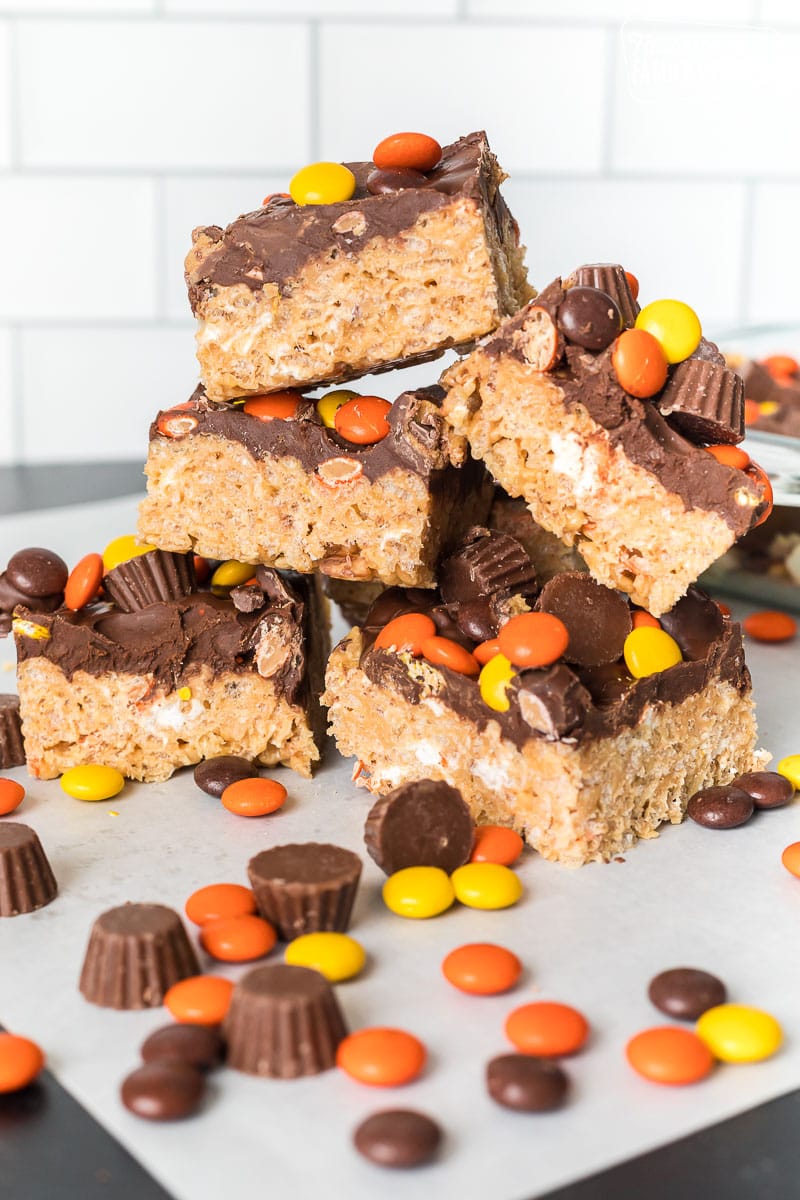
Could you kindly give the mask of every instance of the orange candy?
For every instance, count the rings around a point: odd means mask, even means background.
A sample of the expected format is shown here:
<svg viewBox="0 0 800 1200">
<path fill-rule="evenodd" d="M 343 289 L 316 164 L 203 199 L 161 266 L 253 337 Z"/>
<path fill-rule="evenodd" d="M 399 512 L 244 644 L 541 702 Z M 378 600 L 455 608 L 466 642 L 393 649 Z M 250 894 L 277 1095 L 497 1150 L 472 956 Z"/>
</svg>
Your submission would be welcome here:
<svg viewBox="0 0 800 1200">
<path fill-rule="evenodd" d="M 194 555 L 193 560 L 196 582 L 200 584 L 204 583 L 209 577 L 211 573 L 209 562 L 205 557 L 198 555 Z"/>
<path fill-rule="evenodd" d="M 765 471 L 757 464 L 752 462 L 745 470 L 745 474 L 762 489 L 763 494 L 763 498 L 767 505 L 766 510 L 757 521 L 754 528 L 756 528 L 765 522 L 770 515 L 773 509 L 773 491 L 771 483 Z"/>
<path fill-rule="evenodd" d="M 369 445 L 379 442 L 391 431 L 386 418 L 391 409 L 391 403 L 376 396 L 359 396 L 347 401 L 337 409 L 334 419 L 334 427 L 339 436 L 350 442 L 361 445 Z"/>
<path fill-rule="evenodd" d="M 640 287 L 638 279 L 632 272 L 626 271 L 624 273 L 627 279 L 634 300 L 638 299 Z"/>
<path fill-rule="evenodd" d="M 499 639 L 495 638 L 483 642 L 476 646 L 473 652 L 474 656 L 480 665 L 484 665 L 500 651 Z"/>
<path fill-rule="evenodd" d="M 575 1053 L 584 1045 L 589 1033 L 589 1026 L 582 1014 L 570 1006 L 555 1002 L 537 1001 L 521 1006 L 508 1015 L 505 1025 L 506 1035 L 519 1052 L 539 1057 L 558 1057 Z"/>
<path fill-rule="evenodd" d="M 223 883 L 210 885 L 197 890 L 186 900 L 185 911 L 188 918 L 196 925 L 204 925 L 208 922 L 225 918 L 232 918 L 256 913 L 256 905 L 254 893 L 247 887 L 236 884 Z"/>
<path fill-rule="evenodd" d="M 262 817 L 279 809 L 287 799 L 287 789 L 276 780 L 255 777 L 238 780 L 230 784 L 224 790 L 221 798 L 223 806 L 230 812 L 243 817 Z"/>
<path fill-rule="evenodd" d="M 774 378 L 780 378 L 797 374 L 800 369 L 800 365 L 794 357 L 787 355 L 777 354 L 769 356 L 763 360 L 761 364 L 768 373 Z"/>
<path fill-rule="evenodd" d="M 659 341 L 646 330 L 634 328 L 624 331 L 617 340 L 612 351 L 612 363 L 621 387 L 631 395 L 638 398 L 647 398 L 656 394 L 666 383 L 668 365 L 665 353 Z"/>
<path fill-rule="evenodd" d="M 658 1026 L 643 1031 L 631 1038 L 626 1047 L 626 1058 L 636 1072 L 652 1082 L 675 1086 L 691 1084 L 700 1081 L 710 1073 L 714 1062 L 711 1052 L 705 1044 L 694 1032 L 675 1026 Z"/>
<path fill-rule="evenodd" d="M 505 827 L 487 824 L 476 826 L 470 862 L 487 862 L 510 866 L 516 862 L 522 853 L 524 846 L 523 840 L 517 832 Z"/>
<path fill-rule="evenodd" d="M 661 628 L 660 621 L 645 610 L 634 610 L 632 613 L 632 624 L 634 629 L 644 627 Z"/>
<path fill-rule="evenodd" d="M 409 169 L 424 173 L 436 166 L 441 159 L 442 149 L 439 143 L 428 135 L 412 132 L 401 132 L 386 137 L 378 144 L 373 152 L 373 163 L 381 170 L 400 170 Z"/>
<path fill-rule="evenodd" d="M 782 863 L 787 870 L 796 877 L 800 878 L 800 842 L 795 842 L 786 847 L 783 852 L 781 859 Z"/>
<path fill-rule="evenodd" d="M 267 205 L 273 198 L 282 198 L 291 199 L 290 193 L 276 192 L 278 193 L 270 193 L 266 195 L 262 201 L 262 207 Z"/>
<path fill-rule="evenodd" d="M 761 413 L 759 404 L 755 401 L 745 397 L 744 406 L 744 421 L 745 425 L 753 424 L 759 420 Z"/>
<path fill-rule="evenodd" d="M 244 412 L 263 421 L 267 421 L 275 418 L 287 420 L 293 419 L 296 415 L 301 398 L 300 394 L 292 390 L 287 390 L 265 395 L 250 397 L 245 403 L 243 407 Z"/>
<path fill-rule="evenodd" d="M 207 922 L 203 925 L 200 936 L 200 942 L 204 950 L 216 960 L 228 962 L 247 962 L 262 958 L 270 952 L 277 939 L 276 931 L 267 921 L 257 915 L 248 914 L 230 917 L 225 917 Z"/>
<path fill-rule="evenodd" d="M 475 995 L 492 995 L 507 991 L 515 985 L 521 973 L 522 966 L 517 956 L 503 947 L 489 943 L 475 943 L 461 946 L 449 953 L 442 962 L 442 970 L 445 977 L 453 986 L 464 992 Z"/>
<path fill-rule="evenodd" d="M 718 600 L 716 600 L 717 606 L 723 616 L 727 617 L 731 617 L 732 611 L 728 605 Z"/>
<path fill-rule="evenodd" d="M 161 414 L 157 419 L 156 428 L 161 435 L 174 439 L 180 439 L 193 431 L 199 424 L 198 418 L 191 413 L 186 411 L 187 405 L 183 404 L 175 407 Z"/>
<path fill-rule="evenodd" d="M 2 1031 L 0 1035 L 0 1094 L 18 1091 L 32 1083 L 44 1066 L 44 1054 L 36 1043 L 27 1038 Z"/>
<path fill-rule="evenodd" d="M 21 784 L 14 780 L 6 778 L 0 778 L 0 816 L 7 815 L 16 810 L 21 803 L 25 796 L 25 788 Z"/>
<path fill-rule="evenodd" d="M 743 470 L 749 466 L 751 461 L 749 455 L 739 447 L 725 444 L 713 445 L 705 447 L 706 451 L 710 454 L 719 462 L 727 466 Z"/>
<path fill-rule="evenodd" d="M 381 1027 L 373 1027 L 360 1030 L 346 1037 L 339 1045 L 335 1062 L 345 1073 L 359 1082 L 375 1086 L 391 1087 L 408 1083 L 419 1075 L 423 1068 L 426 1058 L 425 1047 L 415 1036 L 400 1029 Z"/>
<path fill-rule="evenodd" d="M 455 641 L 441 636 L 431 636 L 422 643 L 421 648 L 423 656 L 430 662 L 436 665 L 444 666 L 460 674 L 471 676 L 477 676 L 480 672 L 480 664 L 472 653 Z"/>
<path fill-rule="evenodd" d="M 227 1013 L 234 985 L 230 980 L 220 977 L 208 975 L 198 975 L 180 981 L 169 988 L 164 998 L 164 1004 L 172 1015 L 178 1022 L 206 1025 L 216 1025 L 221 1023 Z"/>
<path fill-rule="evenodd" d="M 87 604 L 97 595 L 104 572 L 104 567 L 102 557 L 99 553 L 90 553 L 83 557 L 70 572 L 64 591 L 64 605 L 75 612 Z"/>
<path fill-rule="evenodd" d="M 795 637 L 797 630 L 797 621 L 788 614 L 778 611 L 764 610 L 751 614 L 743 620 L 742 625 L 746 634 L 755 640 L 766 642 L 781 642 L 790 640 Z"/>
<path fill-rule="evenodd" d="M 430 617 L 421 613 L 405 613 L 388 622 L 379 633 L 374 644 L 376 648 L 385 649 L 408 650 L 415 656 L 421 655 L 423 642 L 435 635 L 437 627 Z"/>
<path fill-rule="evenodd" d="M 533 612 L 513 616 L 500 630 L 498 638 L 500 650 L 510 662 L 516 666 L 531 668 L 546 666 L 556 661 L 567 649 L 569 637 L 566 627 L 558 617 L 545 612 Z"/>
</svg>

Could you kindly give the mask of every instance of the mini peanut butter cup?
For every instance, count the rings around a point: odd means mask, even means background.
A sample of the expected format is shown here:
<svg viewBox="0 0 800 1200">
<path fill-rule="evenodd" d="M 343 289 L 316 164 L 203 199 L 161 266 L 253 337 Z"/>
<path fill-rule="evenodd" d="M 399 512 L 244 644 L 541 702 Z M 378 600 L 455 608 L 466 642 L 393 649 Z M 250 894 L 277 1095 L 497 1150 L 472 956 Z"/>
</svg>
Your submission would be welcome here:
<svg viewBox="0 0 800 1200">
<path fill-rule="evenodd" d="M 523 546 L 508 534 L 476 526 L 467 532 L 460 547 L 440 564 L 439 585 L 444 605 L 461 604 L 492 597 L 502 592 L 534 595 L 537 589 L 535 568 Z"/>
<path fill-rule="evenodd" d="M 597 263 L 583 265 L 574 272 L 574 281 L 576 286 L 596 288 L 604 292 L 617 304 L 625 329 L 632 327 L 640 310 L 638 303 L 633 296 L 625 271 L 620 264 Z"/>
<path fill-rule="evenodd" d="M 249 1074 L 285 1079 L 317 1074 L 334 1067 L 338 1045 L 347 1034 L 347 1027 L 331 986 L 321 973 L 305 967 L 277 964 L 255 968 L 244 976 L 234 989 L 229 1010 L 224 1023 L 224 1032 L 227 1044 L 227 1065 Z"/>
<path fill-rule="evenodd" d="M 14 822 L 0 822 L 0 917 L 10 917 L 31 912 L 50 903 L 57 894 L 57 884 L 47 858 L 35 831 L 25 824 Z"/>
<path fill-rule="evenodd" d="M 179 916 L 174 910 L 160 904 L 127 903 L 104 913 L 95 921 L 85 955 L 79 986 L 81 992 L 90 1003 L 121 1010 L 161 1006 L 165 992 L 176 982 L 200 973 L 199 963 Z"/>
<path fill-rule="evenodd" d="M 469 808 L 459 790 L 443 781 L 421 780 L 403 785 L 377 800 L 368 814 L 364 830 L 364 840 L 370 856 L 387 875 L 410 866 L 437 866 L 450 873 L 469 860 L 474 839 L 474 822 Z"/>
<path fill-rule="evenodd" d="M 361 859 L 355 853 L 335 845 L 311 842 L 277 846 L 259 853 L 248 863 L 248 874 L 260 913 L 275 926 L 281 939 L 289 941 L 303 934 L 319 931 L 347 931 L 362 869 Z"/>
<path fill-rule="evenodd" d="M 722 364 L 700 358 L 689 358 L 675 366 L 657 402 L 659 411 L 679 433 L 694 442 L 736 444 L 744 438 L 744 383 L 740 376 Z"/>
<path fill-rule="evenodd" d="M 107 595 L 122 612 L 134 612 L 156 603 L 180 598 L 193 592 L 196 586 L 192 556 L 154 549 L 119 564 L 103 577 L 103 586 Z"/>
<path fill-rule="evenodd" d="M 0 769 L 7 769 L 24 764 L 26 760 L 21 728 L 19 699 L 17 695 L 11 694 L 0 694 Z"/>
</svg>

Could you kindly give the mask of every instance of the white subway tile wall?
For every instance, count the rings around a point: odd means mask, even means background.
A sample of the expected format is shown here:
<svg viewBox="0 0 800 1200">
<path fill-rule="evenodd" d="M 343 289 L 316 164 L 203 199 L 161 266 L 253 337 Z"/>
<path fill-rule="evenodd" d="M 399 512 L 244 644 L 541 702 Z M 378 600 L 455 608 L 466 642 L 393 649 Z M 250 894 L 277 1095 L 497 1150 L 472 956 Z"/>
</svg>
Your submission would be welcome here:
<svg viewBox="0 0 800 1200">
<path fill-rule="evenodd" d="M 286 186 L 295 169 L 314 158 L 367 158 L 378 138 L 403 127 L 425 129 L 444 141 L 484 127 L 511 178 L 504 187 L 527 244 L 532 281 L 539 284 L 585 260 L 619 259 L 641 277 L 644 296 L 675 295 L 695 304 L 710 331 L 756 322 L 800 321 L 793 281 L 800 267 L 800 243 L 794 234 L 800 202 L 800 168 L 792 123 L 800 105 L 800 3 L 793 0 L 299 0 L 0 0 L 0 212 L 5 233 L 0 293 L 0 462 L 144 458 L 149 422 L 157 409 L 185 399 L 195 383 L 193 328 L 181 273 L 194 225 L 227 222 Z M 406 382 L 383 377 L 374 386 L 391 396 Z M 415 369 L 414 379 L 435 381 L 438 365 Z"/>
</svg>

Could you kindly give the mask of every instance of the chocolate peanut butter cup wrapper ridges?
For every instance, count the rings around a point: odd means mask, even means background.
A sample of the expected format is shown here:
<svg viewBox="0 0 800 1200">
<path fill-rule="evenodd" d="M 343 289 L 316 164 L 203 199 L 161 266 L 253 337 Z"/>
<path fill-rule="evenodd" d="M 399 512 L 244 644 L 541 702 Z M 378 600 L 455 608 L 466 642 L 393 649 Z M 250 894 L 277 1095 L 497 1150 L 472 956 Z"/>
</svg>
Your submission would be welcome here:
<svg viewBox="0 0 800 1200">
<path fill-rule="evenodd" d="M 187 554 L 181 554 L 155 549 L 130 559 L 113 568 L 103 579 L 103 586 L 106 593 L 123 612 L 134 612 L 156 603 L 180 598 L 193 592 L 196 587 L 192 556 Z"/>
<path fill-rule="evenodd" d="M 624 270 L 619 264 L 600 264 L 586 264 L 575 271 L 574 280 L 577 286 L 596 288 L 606 293 L 617 305 L 625 328 L 632 327 L 640 310 L 639 305 L 633 295 Z"/>
<path fill-rule="evenodd" d="M 139 1009 L 161 1005 L 166 991 L 176 982 L 201 972 L 198 961 L 179 916 L 174 910 L 159 904 L 129 903 L 107 911 L 97 919 L 91 933 L 80 978 L 80 992 L 92 1003 L 116 1009 Z"/>
<path fill-rule="evenodd" d="M 276 927 L 281 939 L 289 941 L 303 934 L 318 931 L 347 931 L 362 869 L 361 859 L 351 851 L 331 844 L 299 843 L 274 847 L 258 854 L 248 863 L 248 874 L 260 913 Z"/>
<path fill-rule="evenodd" d="M 14 822 L 0 822 L 0 917 L 11 917 L 31 912 L 50 903 L 57 894 L 57 884 L 48 860 L 35 831 L 25 824 Z"/>
<path fill-rule="evenodd" d="M 286 1079 L 316 1074 L 334 1067 L 338 1045 L 348 1033 L 344 1019 L 330 984 L 321 974 L 308 968 L 283 964 L 276 964 L 256 968 L 243 977 L 234 989 L 224 1028 L 227 1045 L 227 1065 L 250 1074 Z"/>
<path fill-rule="evenodd" d="M 19 697 L 11 694 L 0 694 L 0 769 L 7 769 L 24 764 L 26 760 L 21 728 Z"/>
<path fill-rule="evenodd" d="M 671 375 L 658 400 L 659 409 L 673 427 L 690 440 L 702 442 L 736 444 L 744 438 L 744 384 L 740 376 L 721 363 L 694 357 L 685 360 L 673 368 Z"/>
</svg>

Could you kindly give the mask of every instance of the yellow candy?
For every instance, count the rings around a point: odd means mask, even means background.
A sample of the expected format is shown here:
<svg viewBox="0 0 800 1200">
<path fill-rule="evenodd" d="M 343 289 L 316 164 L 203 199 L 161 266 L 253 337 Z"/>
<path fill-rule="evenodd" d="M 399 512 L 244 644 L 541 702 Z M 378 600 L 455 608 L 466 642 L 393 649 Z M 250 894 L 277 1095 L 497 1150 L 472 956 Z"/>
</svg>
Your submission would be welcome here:
<svg viewBox="0 0 800 1200">
<path fill-rule="evenodd" d="M 382 893 L 385 904 L 390 910 L 398 915 L 410 918 L 423 919 L 438 915 L 451 907 L 455 899 L 453 884 L 445 871 L 438 867 L 420 866 L 406 868 L 392 874 L 384 884 Z"/>
<path fill-rule="evenodd" d="M 508 688 L 512 680 L 517 673 L 508 658 L 501 653 L 496 653 L 482 668 L 478 680 L 481 697 L 486 704 L 495 711 L 506 712 L 510 707 L 510 701 L 507 694 Z"/>
<path fill-rule="evenodd" d="M 800 790 L 800 754 L 794 754 L 783 758 L 778 764 L 777 772 L 787 778 L 792 784 L 794 788 Z"/>
<path fill-rule="evenodd" d="M 342 164 L 330 162 L 317 162 L 306 166 L 296 173 L 290 182 L 289 189 L 291 197 L 298 205 L 315 204 L 332 204 L 349 200 L 355 191 L 356 181 L 352 172 Z"/>
<path fill-rule="evenodd" d="M 635 324 L 637 328 L 646 330 L 660 342 L 669 363 L 678 363 L 689 357 L 698 346 L 702 333 L 700 321 L 693 309 L 681 301 L 669 299 L 652 301 L 642 309 L 637 316 Z"/>
<path fill-rule="evenodd" d="M 12 618 L 12 632 L 17 636 L 22 636 L 37 640 L 44 640 L 49 639 L 51 635 L 49 630 L 45 627 L 39 624 L 29 620 L 20 618 Z"/>
<path fill-rule="evenodd" d="M 632 631 L 625 640 L 623 651 L 625 661 L 629 671 L 636 678 L 641 678 L 666 670 L 682 661 L 682 653 L 676 641 L 663 630 L 648 626 L 640 626 Z"/>
<path fill-rule="evenodd" d="M 123 535 L 111 541 L 106 547 L 102 554 L 104 569 L 106 573 L 122 563 L 155 549 L 152 545 L 139 543 L 135 535 Z"/>
<path fill-rule="evenodd" d="M 124 779 L 121 773 L 114 768 L 100 765 L 83 765 L 69 769 L 62 776 L 60 781 L 62 789 L 70 796 L 85 801 L 100 801 L 109 799 L 118 794 L 124 786 Z"/>
<path fill-rule="evenodd" d="M 187 701 L 191 699 L 192 695 L 191 689 L 188 687 L 182 687 L 178 689 L 177 694 L 180 699 L 184 701 Z"/>
<path fill-rule="evenodd" d="M 777 401 L 772 400 L 760 402 L 759 407 L 760 415 L 767 416 L 773 415 L 779 410 L 780 406 Z"/>
<path fill-rule="evenodd" d="M 254 576 L 256 569 L 252 564 L 248 564 L 233 560 L 226 560 L 216 569 L 211 579 L 212 588 L 232 589 L 245 583 Z"/>
<path fill-rule="evenodd" d="M 516 903 L 522 893 L 522 885 L 517 875 L 506 866 L 496 863 L 469 863 L 458 868 L 451 876 L 456 898 L 460 903 L 473 908 L 492 910 L 506 908 Z"/>
<path fill-rule="evenodd" d="M 341 406 L 349 400 L 355 397 L 359 394 L 351 389 L 337 389 L 325 395 L 316 401 L 316 407 L 323 424 L 328 428 L 335 428 L 335 416 Z"/>
<path fill-rule="evenodd" d="M 703 1014 L 696 1023 L 696 1032 L 715 1057 L 723 1062 L 736 1063 L 756 1062 L 768 1058 L 777 1051 L 782 1042 L 782 1030 L 777 1020 L 769 1014 L 756 1008 L 737 1004 L 723 1004 L 710 1009 Z"/>
<path fill-rule="evenodd" d="M 285 962 L 290 965 L 303 966 L 316 970 L 333 983 L 352 978 L 362 970 L 366 957 L 363 947 L 354 939 L 347 934 L 336 932 L 314 932 L 299 937 L 290 942 L 285 951 Z"/>
</svg>

